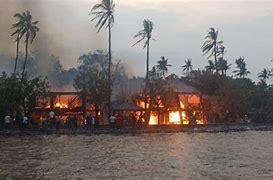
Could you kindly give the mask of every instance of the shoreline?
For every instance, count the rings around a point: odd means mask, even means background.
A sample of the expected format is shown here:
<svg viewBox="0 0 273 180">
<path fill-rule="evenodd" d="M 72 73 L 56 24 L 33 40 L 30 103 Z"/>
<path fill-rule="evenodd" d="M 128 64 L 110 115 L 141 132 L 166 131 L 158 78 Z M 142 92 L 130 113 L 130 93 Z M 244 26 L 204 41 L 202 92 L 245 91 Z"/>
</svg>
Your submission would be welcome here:
<svg viewBox="0 0 273 180">
<path fill-rule="evenodd" d="M 121 129 L 112 129 L 108 127 L 102 127 L 96 130 L 94 129 L 88 130 L 83 128 L 73 129 L 75 130 L 67 129 L 60 129 L 58 132 L 54 129 L 43 130 L 35 129 L 26 129 L 22 130 L 22 129 L 0 130 L 0 136 L 6 136 L 29 135 L 101 135 L 105 134 L 114 135 L 118 135 L 129 134 L 133 135 L 140 134 L 163 133 L 177 133 L 181 132 L 196 133 L 225 133 L 232 132 L 255 131 L 273 131 L 273 124 L 262 124 L 258 125 L 250 124 L 209 124 L 207 125 L 184 126 L 178 125 L 160 125 L 150 126 L 142 128 L 131 128 L 125 127 Z"/>
</svg>

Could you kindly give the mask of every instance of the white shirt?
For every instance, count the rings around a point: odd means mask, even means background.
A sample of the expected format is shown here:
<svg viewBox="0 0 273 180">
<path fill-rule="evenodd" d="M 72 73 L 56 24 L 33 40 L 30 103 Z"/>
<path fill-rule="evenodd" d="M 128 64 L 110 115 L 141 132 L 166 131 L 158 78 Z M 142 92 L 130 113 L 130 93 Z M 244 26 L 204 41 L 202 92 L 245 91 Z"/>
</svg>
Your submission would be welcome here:
<svg viewBox="0 0 273 180">
<path fill-rule="evenodd" d="M 28 119 L 25 115 L 23 118 L 23 122 L 25 125 L 26 123 L 27 125 Z"/>
<path fill-rule="evenodd" d="M 113 122 L 111 123 L 115 122 L 116 118 L 115 116 L 110 116 L 110 122 Z"/>
<path fill-rule="evenodd" d="M 5 116 L 4 120 L 5 118 L 5 123 L 11 123 L 11 117 L 8 115 L 6 116 Z"/>
<path fill-rule="evenodd" d="M 96 124 L 95 123 L 95 119 L 96 118 L 92 117 L 92 125 Z"/>
<path fill-rule="evenodd" d="M 52 118 L 54 118 L 55 113 L 52 111 L 49 112 L 49 117 Z"/>
</svg>

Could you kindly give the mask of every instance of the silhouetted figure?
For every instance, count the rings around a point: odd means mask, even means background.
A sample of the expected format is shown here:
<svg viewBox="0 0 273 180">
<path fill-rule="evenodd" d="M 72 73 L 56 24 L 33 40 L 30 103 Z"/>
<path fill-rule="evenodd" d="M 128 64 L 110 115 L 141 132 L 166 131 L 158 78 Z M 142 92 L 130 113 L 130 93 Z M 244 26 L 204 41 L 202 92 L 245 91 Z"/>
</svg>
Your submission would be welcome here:
<svg viewBox="0 0 273 180">
<path fill-rule="evenodd" d="M 87 116 L 86 121 L 87 130 L 91 130 L 92 128 L 92 119 L 93 117 L 91 115 L 91 114 Z"/>
<path fill-rule="evenodd" d="M 94 121 L 94 127 L 96 130 L 99 129 L 99 121 L 95 116 L 93 117 Z"/>
<path fill-rule="evenodd" d="M 111 127 L 113 130 L 115 128 L 116 118 L 113 114 L 109 117 L 110 128 Z"/>
<path fill-rule="evenodd" d="M 11 123 L 11 119 L 10 115 L 6 115 L 4 119 L 5 124 L 5 128 L 6 130 L 10 130 Z"/>
</svg>

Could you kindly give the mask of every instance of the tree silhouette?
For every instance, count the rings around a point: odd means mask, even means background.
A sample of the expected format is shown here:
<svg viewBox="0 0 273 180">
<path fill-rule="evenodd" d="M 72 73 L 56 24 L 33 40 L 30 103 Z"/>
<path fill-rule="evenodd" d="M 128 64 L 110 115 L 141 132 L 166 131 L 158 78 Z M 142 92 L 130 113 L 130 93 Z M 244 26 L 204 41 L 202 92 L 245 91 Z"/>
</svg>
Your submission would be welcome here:
<svg viewBox="0 0 273 180">
<path fill-rule="evenodd" d="M 18 22 L 12 25 L 12 27 L 17 28 L 15 32 L 11 35 L 17 35 L 17 40 L 16 38 L 17 44 L 17 52 L 15 65 L 14 70 L 15 73 L 16 69 L 18 57 L 18 54 L 19 40 L 23 37 L 25 36 L 25 44 L 26 42 L 25 51 L 25 58 L 23 66 L 22 75 L 22 79 L 25 73 L 26 65 L 28 57 L 28 51 L 29 41 L 31 45 L 32 44 L 34 39 L 35 39 L 36 35 L 39 30 L 40 29 L 36 26 L 38 23 L 38 21 L 32 21 L 32 17 L 29 11 L 27 11 L 25 12 L 21 13 L 23 14 L 17 13 L 13 16 L 16 17 L 20 20 Z"/>
<path fill-rule="evenodd" d="M 193 68 L 192 63 L 192 59 L 188 58 L 185 60 L 185 64 L 182 66 L 180 66 L 184 69 L 182 69 L 184 73 L 185 72 L 187 76 L 188 76 L 191 71 L 192 71 L 192 66 Z"/>
<path fill-rule="evenodd" d="M 149 20 L 144 20 L 143 23 L 143 30 L 141 30 L 133 37 L 135 38 L 139 38 L 133 46 L 134 46 L 144 40 L 145 40 L 143 48 L 144 50 L 146 47 L 146 79 L 144 92 L 145 96 L 145 121 L 147 122 L 149 118 L 149 116 L 147 112 L 147 102 L 148 104 L 147 92 L 149 77 L 149 58 L 150 42 L 151 38 L 152 40 L 153 22 Z"/>
<path fill-rule="evenodd" d="M 222 75 L 226 75 L 226 72 L 229 68 L 230 69 L 231 64 L 228 64 L 227 61 L 228 60 L 226 60 L 221 57 L 219 57 L 218 60 L 218 66 L 219 72 L 220 70 Z"/>
<path fill-rule="evenodd" d="M 271 72 L 269 72 L 271 71 L 265 68 L 259 73 L 258 74 L 258 78 L 259 78 L 261 82 L 266 83 L 266 82 L 270 77 L 271 76 L 272 76 Z"/>
<path fill-rule="evenodd" d="M 215 28 L 210 28 L 207 35 L 205 37 L 205 41 L 201 47 L 203 55 L 205 55 L 209 53 L 210 52 L 209 56 L 207 57 L 210 58 L 212 56 L 214 56 L 215 65 L 216 73 L 218 73 L 217 61 L 217 57 L 219 53 L 218 49 L 218 45 L 222 44 L 223 43 L 222 41 L 218 41 L 218 30 L 213 29 Z"/>
<path fill-rule="evenodd" d="M 145 47 L 147 52 L 146 61 L 146 81 L 148 81 L 149 69 L 149 55 L 150 41 L 152 37 L 153 26 L 153 22 L 149 20 L 144 20 L 143 23 L 143 30 L 139 31 L 134 37 L 135 38 L 139 38 L 133 46 L 134 46 L 144 40 L 145 40 L 145 42 L 143 48 L 144 49 Z"/>
<path fill-rule="evenodd" d="M 108 46 L 109 44 L 108 51 L 109 58 L 108 71 L 108 112 L 110 116 L 111 110 L 111 66 L 112 62 L 111 45 L 111 30 L 113 26 L 114 22 L 114 17 L 113 12 L 114 14 L 115 5 L 113 2 L 113 0 L 102 0 L 101 3 L 94 5 L 90 13 L 90 15 L 96 16 L 90 21 L 98 20 L 95 26 L 97 29 L 97 34 L 105 25 L 107 29 L 108 27 Z"/>
<path fill-rule="evenodd" d="M 206 65 L 205 68 L 206 70 L 212 73 L 215 69 L 215 66 L 213 61 L 211 60 L 209 60 L 208 63 L 207 67 Z"/>
<path fill-rule="evenodd" d="M 19 46 L 20 36 L 20 32 L 22 29 L 24 25 L 24 19 L 23 15 L 19 14 L 21 13 L 17 13 L 13 15 L 15 16 L 14 17 L 18 19 L 18 22 L 17 22 L 13 24 L 12 23 L 12 28 L 16 28 L 16 29 L 11 35 L 11 36 L 15 36 L 16 34 L 16 54 L 15 61 L 14 70 L 14 74 L 16 73 L 18 60 L 19 52 Z"/>
<path fill-rule="evenodd" d="M 245 57 L 240 57 L 236 60 L 235 61 L 237 70 L 235 70 L 232 72 L 236 74 L 234 75 L 241 78 L 242 77 L 245 77 L 251 72 L 247 70 L 246 65 L 244 58 Z"/>
<path fill-rule="evenodd" d="M 168 71 L 168 67 L 173 66 L 169 64 L 168 63 L 168 59 L 163 56 L 162 56 L 158 62 L 157 60 L 157 64 L 156 66 L 163 78 L 165 78 L 166 75 Z"/>
</svg>

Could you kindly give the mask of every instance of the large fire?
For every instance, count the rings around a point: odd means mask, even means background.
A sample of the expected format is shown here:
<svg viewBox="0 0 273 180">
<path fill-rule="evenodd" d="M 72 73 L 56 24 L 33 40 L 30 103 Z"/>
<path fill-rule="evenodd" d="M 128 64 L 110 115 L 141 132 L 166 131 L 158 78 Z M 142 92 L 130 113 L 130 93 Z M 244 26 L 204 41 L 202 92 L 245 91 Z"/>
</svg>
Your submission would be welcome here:
<svg viewBox="0 0 273 180">
<path fill-rule="evenodd" d="M 152 112 L 151 113 L 149 121 L 149 125 L 157 125 L 158 123 L 158 117 L 156 113 Z"/>
<path fill-rule="evenodd" d="M 200 102 L 197 97 L 193 96 L 192 96 L 190 100 L 190 102 L 184 104 L 181 98 L 179 102 L 180 107 L 180 111 L 178 110 L 175 111 L 171 110 L 168 111 L 168 118 L 162 116 L 163 119 L 161 121 L 165 122 L 161 124 L 171 124 L 180 125 L 178 124 L 189 125 L 191 120 L 194 124 L 205 124 L 206 122 L 204 117 L 202 111 L 192 111 L 192 113 L 191 118 L 187 116 L 186 109 L 189 105 L 187 104 L 190 103 L 198 104 L 197 102 L 201 103 Z M 149 124 L 150 125 L 155 125 L 159 124 L 158 121 L 158 116 L 156 112 L 157 111 L 152 111 L 150 115 Z M 138 101 L 137 105 L 140 107 L 145 108 L 145 102 L 143 101 Z M 164 107 L 161 103 L 160 108 L 164 108 Z M 149 104 L 147 104 L 147 108 L 149 108 Z"/>
<path fill-rule="evenodd" d="M 64 103 L 58 102 L 54 105 L 55 108 L 59 108 L 63 109 L 64 108 L 68 108 L 68 105 Z"/>
</svg>

